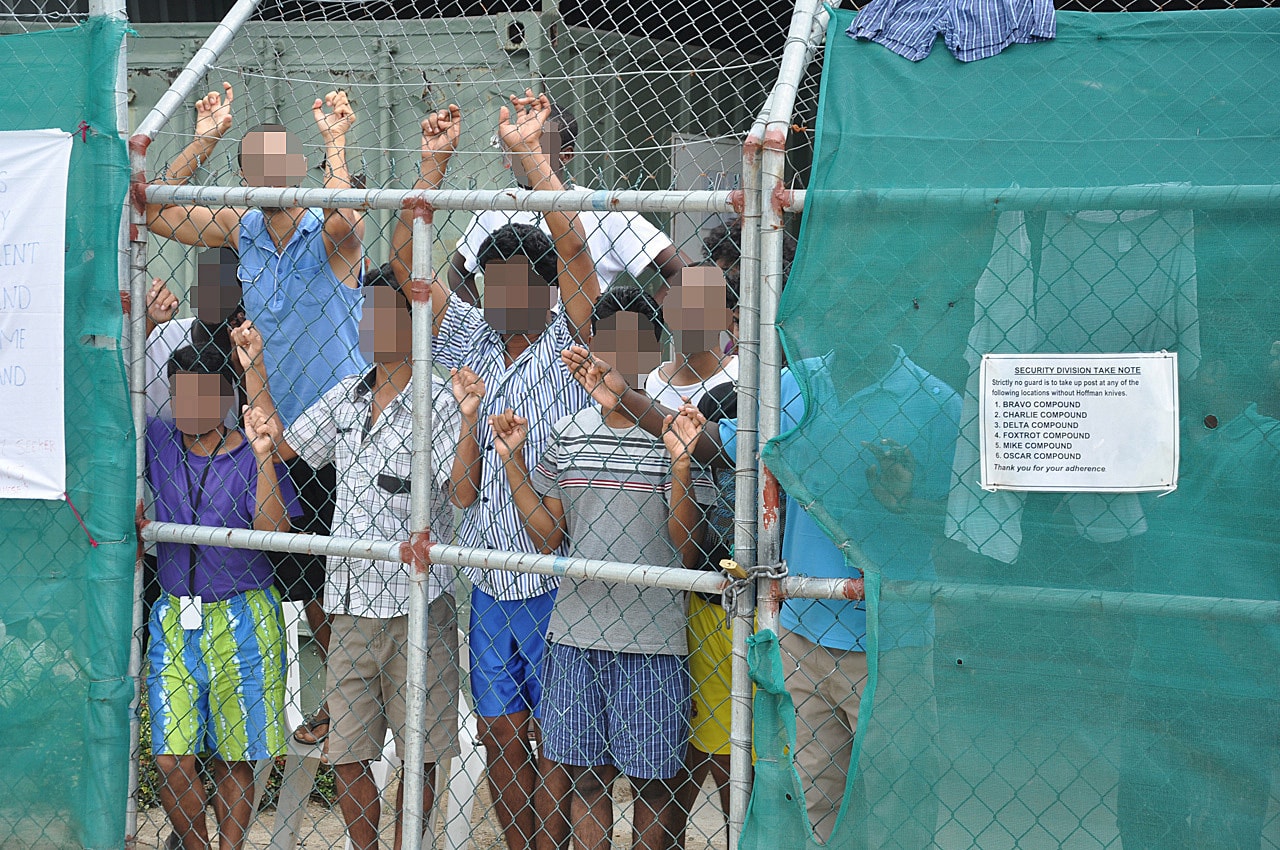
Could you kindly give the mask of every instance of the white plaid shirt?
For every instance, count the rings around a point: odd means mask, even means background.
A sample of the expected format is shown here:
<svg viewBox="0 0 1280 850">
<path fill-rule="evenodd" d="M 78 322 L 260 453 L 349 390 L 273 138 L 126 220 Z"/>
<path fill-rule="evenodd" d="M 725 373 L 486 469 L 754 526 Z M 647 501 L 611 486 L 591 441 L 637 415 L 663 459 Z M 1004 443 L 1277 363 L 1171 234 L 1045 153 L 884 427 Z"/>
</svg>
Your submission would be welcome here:
<svg viewBox="0 0 1280 850">
<path fill-rule="evenodd" d="M 313 468 L 334 462 L 337 470 L 336 506 L 332 528 L 333 536 L 408 540 L 410 535 L 410 479 L 412 448 L 412 383 L 399 393 L 370 427 L 376 370 L 344 379 L 307 410 L 286 430 L 286 441 Z M 374 618 L 389 618 L 407 614 L 411 572 L 408 564 L 345 557 L 329 556 L 322 602 L 327 612 Z M 446 494 L 460 427 L 460 412 L 448 384 L 432 374 L 432 476 L 435 484 L 430 495 L 431 532 L 436 541 L 453 541 L 453 514 Z M 443 565 L 431 565 L 428 586 L 428 600 L 452 591 L 453 569 Z"/>
<path fill-rule="evenodd" d="M 574 343 L 564 311 L 560 310 L 542 335 L 508 367 L 505 362 L 505 345 L 500 335 L 485 321 L 482 311 L 452 295 L 438 335 L 433 339 L 433 355 L 438 363 L 451 368 L 469 367 L 484 380 L 486 392 L 477 427 L 477 440 L 481 449 L 481 484 L 477 501 L 464 511 L 459 533 L 463 546 L 521 552 L 537 553 L 513 500 L 503 467 L 496 457 L 488 416 L 509 408 L 529 420 L 529 434 L 524 450 L 527 467 L 532 470 L 551 441 L 552 426 L 560 419 L 578 412 L 591 403 L 588 394 L 561 363 L 560 352 Z M 529 599 L 557 588 L 558 578 L 537 575 L 467 568 L 467 574 L 479 589 L 498 600 Z"/>
</svg>

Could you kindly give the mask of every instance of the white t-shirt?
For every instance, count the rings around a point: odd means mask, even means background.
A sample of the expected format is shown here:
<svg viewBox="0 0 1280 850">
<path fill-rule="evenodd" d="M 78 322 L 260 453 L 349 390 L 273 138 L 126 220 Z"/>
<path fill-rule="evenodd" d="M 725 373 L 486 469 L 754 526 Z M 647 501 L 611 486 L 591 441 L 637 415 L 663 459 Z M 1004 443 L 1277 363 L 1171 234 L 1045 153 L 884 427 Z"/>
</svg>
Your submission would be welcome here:
<svg viewBox="0 0 1280 850">
<path fill-rule="evenodd" d="M 613 211 L 601 212 L 578 212 L 586 238 L 587 246 L 595 265 L 601 291 L 606 291 L 624 270 L 637 278 L 659 254 L 673 244 L 669 237 L 636 212 Z M 542 213 L 531 211 L 483 211 L 476 214 L 466 228 L 457 246 L 468 274 L 476 272 L 478 254 L 487 236 L 509 224 L 536 225 L 549 236 L 550 232 Z M 591 192 L 588 188 L 574 186 L 572 191 Z"/>
<path fill-rule="evenodd" d="M 147 339 L 145 349 L 146 373 L 146 392 L 147 398 L 146 415 L 170 423 L 174 421 L 170 397 L 170 383 L 167 373 L 167 363 L 175 351 L 191 343 L 190 330 L 197 319 L 192 318 L 174 319 L 156 326 Z"/>
<path fill-rule="evenodd" d="M 677 409 L 682 403 L 683 397 L 688 397 L 693 404 L 697 404 L 701 397 L 714 387 L 728 383 L 732 383 L 738 380 L 739 368 L 738 355 L 733 355 L 723 362 L 723 369 L 702 382 L 688 385 L 674 385 L 660 376 L 660 372 L 665 364 L 652 371 L 645 380 L 644 391 L 650 398 L 671 409 Z"/>
</svg>

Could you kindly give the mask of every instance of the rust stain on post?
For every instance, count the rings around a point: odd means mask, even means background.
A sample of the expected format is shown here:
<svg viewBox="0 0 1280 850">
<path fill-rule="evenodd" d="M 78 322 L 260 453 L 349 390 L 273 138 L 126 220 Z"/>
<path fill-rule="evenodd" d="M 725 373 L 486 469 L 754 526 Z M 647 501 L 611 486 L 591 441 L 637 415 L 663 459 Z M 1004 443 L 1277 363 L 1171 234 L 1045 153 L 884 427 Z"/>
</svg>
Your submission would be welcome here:
<svg viewBox="0 0 1280 850">
<path fill-rule="evenodd" d="M 145 214 L 146 202 L 146 197 L 145 193 L 148 184 L 146 180 L 144 172 L 135 172 L 132 177 L 129 192 L 130 202 L 135 211 L 141 215 Z"/>
<path fill-rule="evenodd" d="M 145 155 L 152 141 L 151 138 L 143 134 L 133 134 L 128 141 L 128 148 L 131 153 L 139 155 Z"/>
<path fill-rule="evenodd" d="M 407 198 L 402 205 L 402 209 L 407 215 L 410 221 L 421 217 L 426 223 L 432 223 L 433 219 L 433 207 L 425 200 L 421 198 Z"/>
<path fill-rule="evenodd" d="M 863 578 L 845 579 L 842 585 L 842 593 L 845 599 L 853 601 L 861 601 L 865 600 L 865 583 Z"/>
<path fill-rule="evenodd" d="M 410 298 L 413 303 L 428 304 L 431 298 L 431 288 L 430 281 L 422 279 L 411 279 L 408 283 L 408 289 Z"/>
<path fill-rule="evenodd" d="M 766 530 L 771 530 L 778 522 L 780 501 L 780 493 L 777 480 L 767 467 L 762 466 L 763 482 L 762 500 L 763 504 L 763 525 Z"/>
<path fill-rule="evenodd" d="M 434 543 L 430 536 L 429 532 L 417 532 L 411 535 L 410 541 L 401 544 L 400 555 L 402 562 L 411 565 L 416 572 L 425 573 L 431 565 L 430 549 Z"/>
<path fill-rule="evenodd" d="M 745 210 L 745 194 L 744 190 L 738 189 L 730 192 L 729 197 L 730 203 L 735 213 L 740 216 L 744 214 Z"/>
<path fill-rule="evenodd" d="M 794 191 L 786 188 L 780 183 L 775 185 L 771 195 L 771 202 L 774 210 L 780 215 L 790 209 L 793 203 L 794 197 Z"/>
</svg>

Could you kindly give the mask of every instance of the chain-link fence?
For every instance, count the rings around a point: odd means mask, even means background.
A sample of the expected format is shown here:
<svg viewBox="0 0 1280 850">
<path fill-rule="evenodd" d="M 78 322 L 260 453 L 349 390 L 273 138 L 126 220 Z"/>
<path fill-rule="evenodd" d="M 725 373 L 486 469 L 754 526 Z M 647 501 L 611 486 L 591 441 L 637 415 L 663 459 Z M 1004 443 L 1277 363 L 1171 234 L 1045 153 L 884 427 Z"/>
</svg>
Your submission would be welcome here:
<svg viewBox="0 0 1280 850">
<path fill-rule="evenodd" d="M 136 652 L 141 755 L 128 835 L 145 846 L 201 846 L 206 837 L 261 846 L 367 846 L 369 841 L 522 847 L 631 841 L 647 846 L 805 845 L 812 831 L 843 846 L 1239 846 L 1275 830 L 1269 685 L 1223 647 L 1257 646 L 1274 662 L 1270 574 L 1152 575 L 1168 564 L 1219 558 L 1267 565 L 1268 407 L 1235 409 L 1249 377 L 1270 374 L 1258 347 L 1275 312 L 1257 296 L 1272 267 L 1265 168 L 1192 183 L 1227 187 L 1218 200 L 1168 200 L 1171 189 L 1020 198 L 981 172 L 988 150 L 959 158 L 975 171 L 924 184 L 880 174 L 843 182 L 814 139 L 862 140 L 905 174 L 930 160 L 877 120 L 845 127 L 818 91 L 827 10 L 739 5 L 705 11 L 658 7 L 236 2 L 211 39 L 186 24 L 142 25 L 130 57 L 135 188 L 131 383 L 148 515 Z M 1185 414 L 1207 376 L 1211 333 L 1227 391 L 1201 413 L 1208 440 L 1183 437 L 1184 487 L 1166 499 L 988 492 L 976 487 L 979 355 L 1179 350 Z M 879 100 L 960 123 L 979 99 L 968 80 L 940 110 L 931 77 L 902 84 L 889 64 Z M 788 215 L 806 209 L 801 268 L 778 306 L 796 247 Z M 1043 168 L 1047 187 L 1099 186 L 1081 164 L 1075 174 Z M 1159 650 L 1180 642 L 1196 660 L 1173 675 Z M 756 447 L 801 425 L 767 455 L 786 488 L 758 463 Z M 760 688 L 753 752 L 748 653 Z M 1101 186 L 1159 182 L 1155 168 Z M 1097 77 L 1100 87 L 1139 66 L 1133 59 Z M 1247 551 L 1205 548 L 1245 535 Z M 43 646 L 31 626 L 13 647 Z M 1170 628 L 1171 611 L 1198 628 Z"/>
<path fill-rule="evenodd" d="M 185 183 L 205 167 L 215 183 L 240 170 L 249 185 L 295 185 L 313 177 L 328 188 L 351 189 L 341 204 L 301 213 L 307 198 L 208 192 L 150 198 L 189 202 L 146 211 L 151 232 L 205 248 L 207 254 L 161 243 L 146 272 L 166 279 L 154 298 L 165 320 L 188 297 L 207 316 L 158 323 L 188 353 L 150 350 L 149 385 L 163 404 L 166 373 L 221 372 L 213 418 L 269 397 L 285 426 L 298 515 L 282 474 L 271 524 L 247 513 L 238 525 L 279 530 L 288 513 L 290 526 L 339 537 L 405 541 L 429 525 L 436 543 L 369 545 L 344 539 L 272 565 L 272 581 L 294 585 L 292 608 L 323 608 L 328 620 L 310 616 L 310 646 L 320 648 L 329 630 L 322 684 L 301 685 L 296 702 L 309 719 L 251 754 L 290 754 L 284 764 L 275 840 L 337 843 L 367 839 L 383 729 L 406 713 L 430 718 L 386 750 L 396 759 L 442 765 L 459 754 L 448 777 L 405 771 L 409 836 L 416 836 L 438 783 L 441 841 L 538 845 L 631 830 L 645 843 L 725 842 L 730 724 L 726 617 L 717 600 L 701 600 L 703 628 L 723 644 L 705 666 L 696 710 L 684 658 L 687 590 L 716 595 L 724 581 L 676 569 L 704 566 L 699 504 L 714 500 L 707 475 L 673 497 L 671 459 L 661 441 L 633 425 L 629 430 L 593 409 L 559 352 L 590 337 L 637 386 L 651 372 L 678 406 L 681 392 L 697 400 L 706 375 L 732 387 L 731 311 L 741 236 L 726 225 L 733 213 L 741 139 L 736 135 L 763 101 L 783 23 L 731 42 L 699 31 L 697 21 L 523 9 L 481 19 L 429 19 L 431 10 L 373 17 L 357 6 L 259 10 L 210 69 L 200 135 L 221 132 L 225 108 L 236 127 L 268 138 L 232 153 L 182 133 L 155 132 L 147 169 L 163 181 Z M 147 695 L 163 787 L 177 781 L 200 803 L 199 761 L 156 731 L 156 705 L 174 712 L 168 663 L 177 657 L 182 602 L 225 563 L 213 548 L 198 550 L 209 562 L 167 572 L 175 548 L 161 541 L 157 552 L 160 598 L 151 616 Z M 184 523 L 204 466 L 182 478 L 185 457 L 173 442 L 181 424 L 150 424 L 156 518 L 147 536 L 213 542 L 285 544 L 262 534 L 193 536 L 166 523 Z M 251 360 L 238 374 L 229 352 L 250 331 L 219 329 L 238 304 L 263 339 L 268 390 L 256 384 Z M 696 774 L 713 776 L 711 799 L 684 779 L 690 711 L 695 712 L 706 752 Z M 318 761 L 332 762 L 333 808 L 297 812 Z M 567 192 L 541 204 L 505 187 L 570 188 L 569 178 L 617 193 Z M 332 462 L 335 511 L 327 522 L 317 503 L 325 486 L 298 482 Z M 444 187 L 419 214 L 387 190 Z M 139 827 L 140 840 L 165 839 L 178 805 Z M 548 116 L 506 95 L 547 90 L 555 103 Z M 251 204 L 265 212 L 217 220 L 222 203 Z M 430 310 L 412 281 L 446 281 Z M 316 138 L 355 112 L 340 143 Z M 508 439 L 527 443 L 514 461 L 499 454 Z M 720 536 L 731 535 L 731 510 L 722 496 Z M 488 420 L 510 409 L 520 419 L 498 426 Z M 688 348 L 700 371 L 678 369 Z M 176 417 L 181 399 L 175 382 L 167 387 Z M 384 792 L 389 834 L 394 790 Z M 499 105 L 520 112 L 500 125 Z M 411 304 L 415 350 L 406 349 Z M 157 444 L 180 452 L 162 463 Z M 218 514 L 196 524 L 233 525 Z"/>
</svg>

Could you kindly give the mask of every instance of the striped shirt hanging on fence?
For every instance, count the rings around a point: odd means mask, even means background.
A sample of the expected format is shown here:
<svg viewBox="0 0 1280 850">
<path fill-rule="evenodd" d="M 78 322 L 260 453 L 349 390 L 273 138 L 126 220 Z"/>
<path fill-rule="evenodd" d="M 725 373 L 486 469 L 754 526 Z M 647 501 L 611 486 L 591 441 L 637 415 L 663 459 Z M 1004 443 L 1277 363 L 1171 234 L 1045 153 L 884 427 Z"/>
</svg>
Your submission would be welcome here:
<svg viewBox="0 0 1280 850">
<path fill-rule="evenodd" d="M 943 36 L 946 45 L 959 61 L 968 62 L 994 56 L 1013 43 L 1031 43 L 1053 39 L 1056 33 L 1056 22 L 1052 0 L 873 0 L 857 14 L 846 32 L 847 36 L 873 41 L 912 61 L 920 61 L 929 55 L 937 36 Z"/>
</svg>

